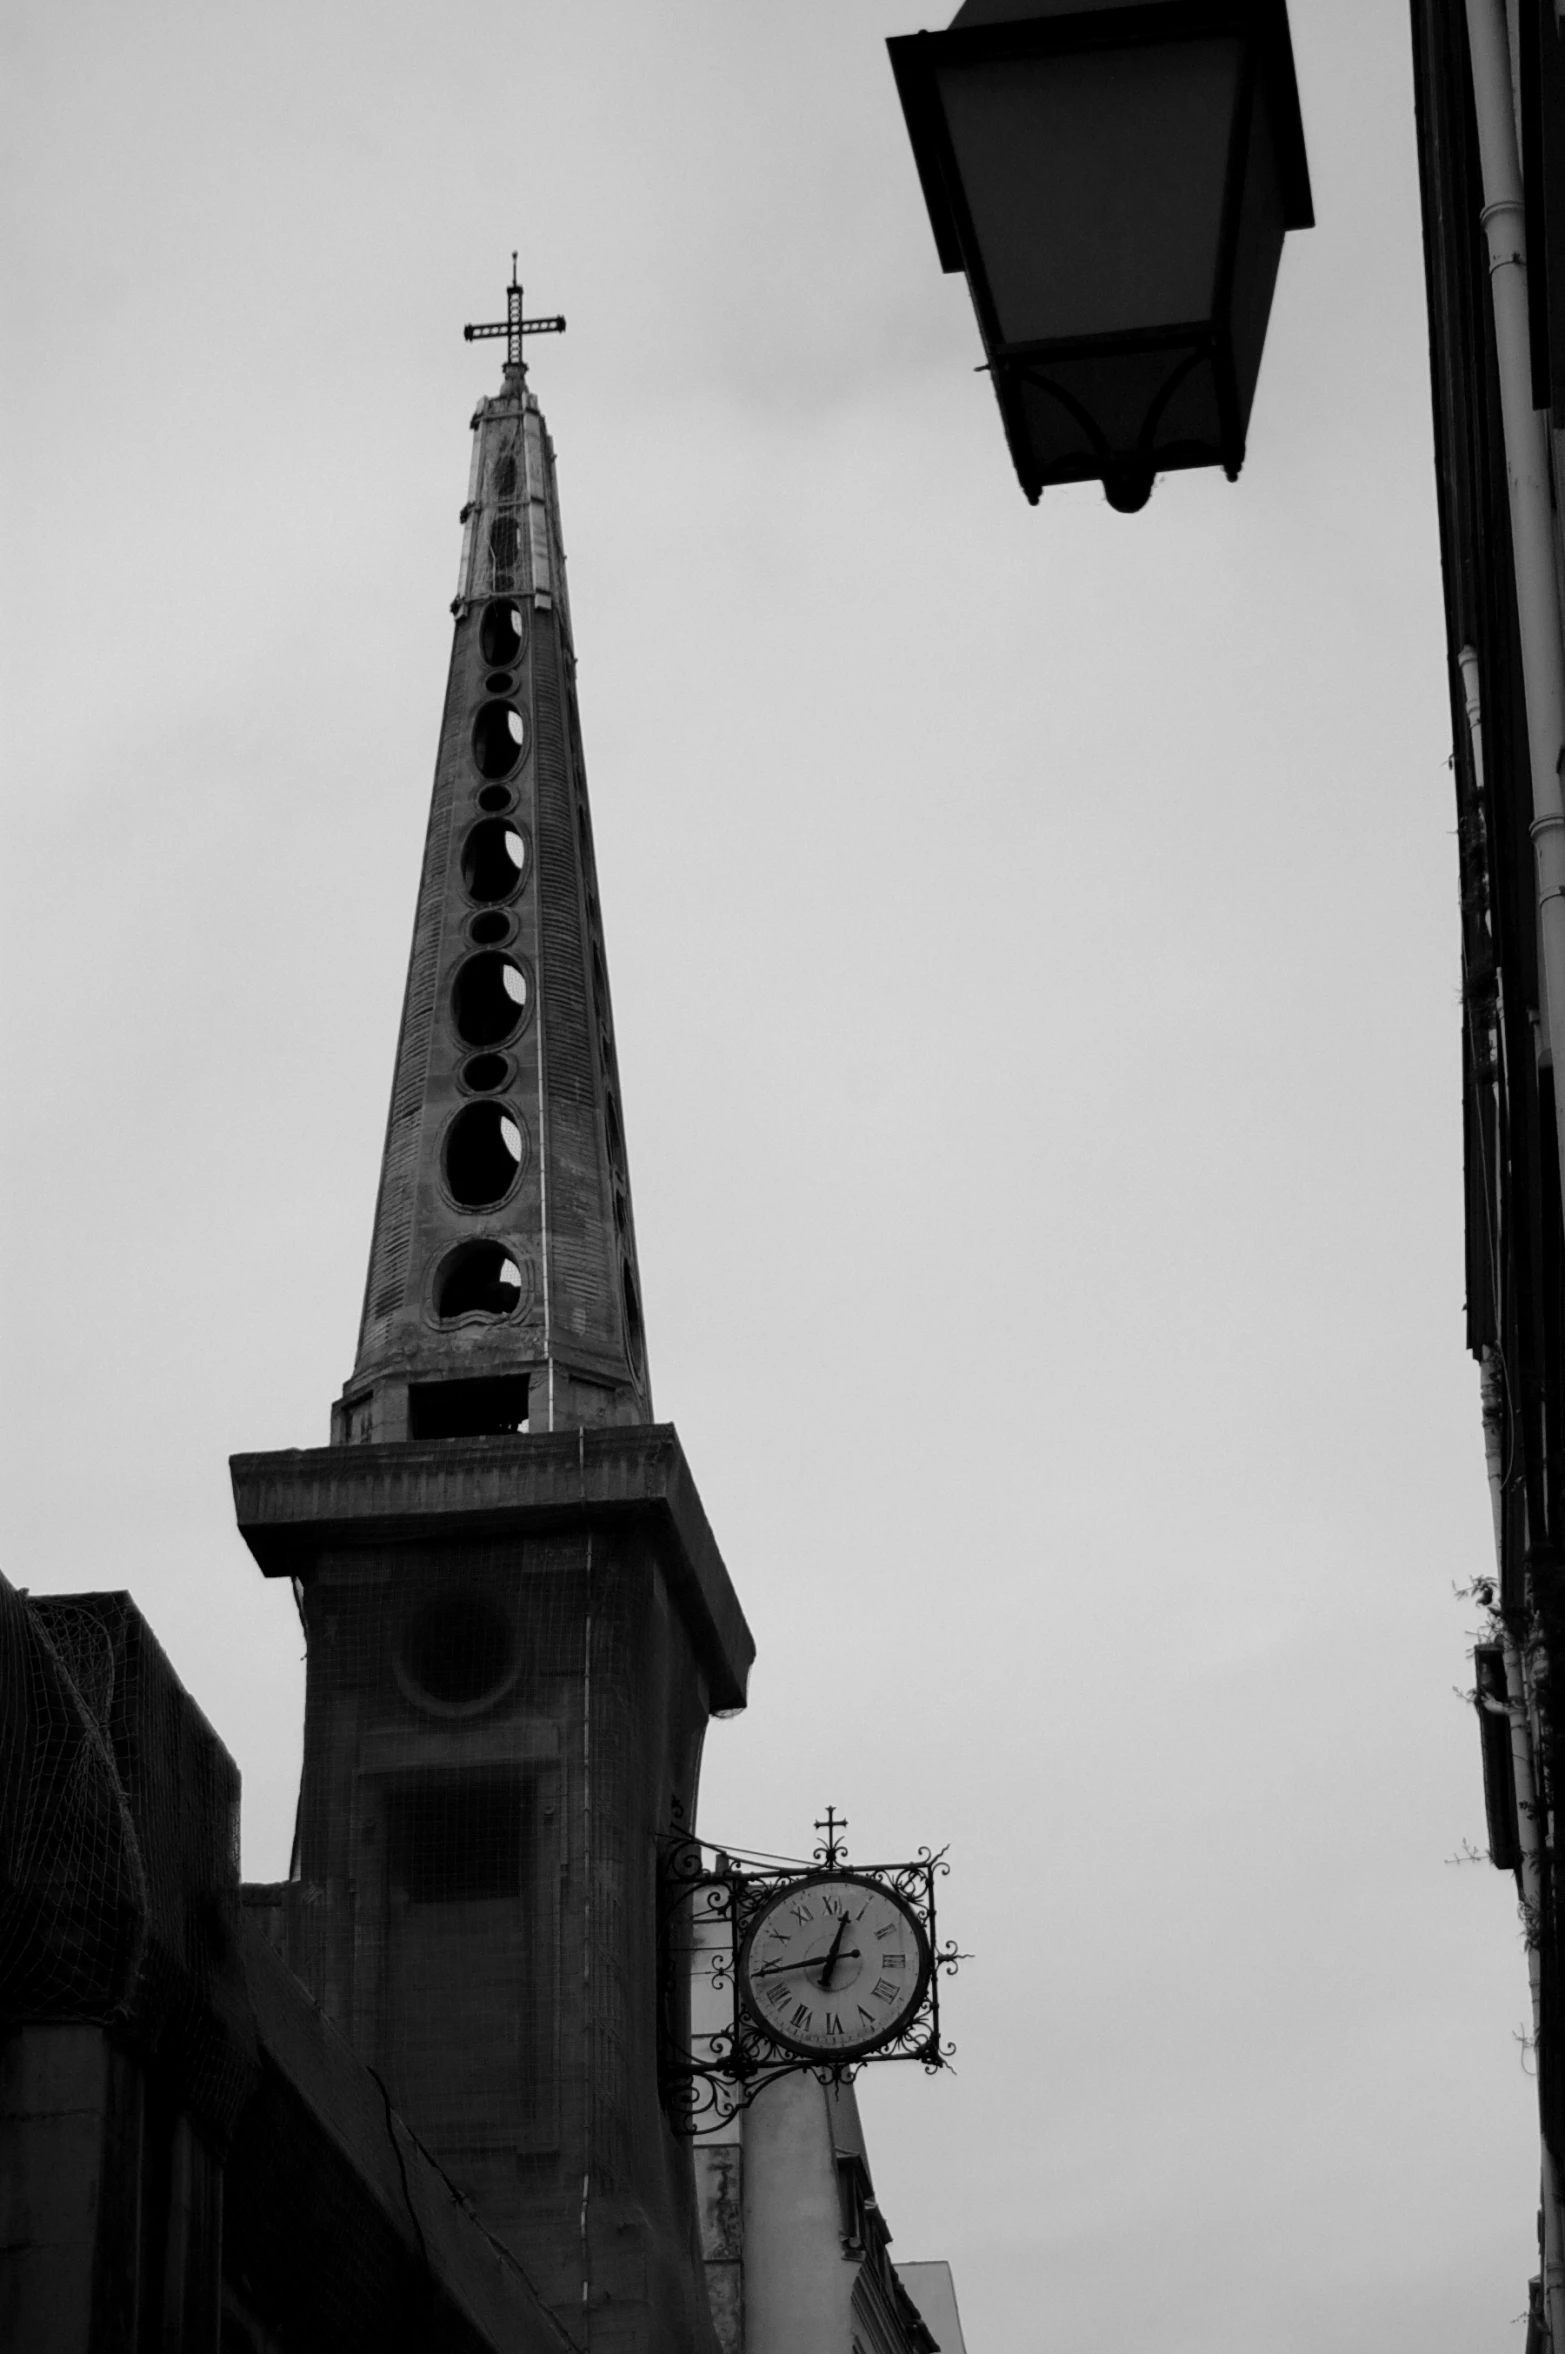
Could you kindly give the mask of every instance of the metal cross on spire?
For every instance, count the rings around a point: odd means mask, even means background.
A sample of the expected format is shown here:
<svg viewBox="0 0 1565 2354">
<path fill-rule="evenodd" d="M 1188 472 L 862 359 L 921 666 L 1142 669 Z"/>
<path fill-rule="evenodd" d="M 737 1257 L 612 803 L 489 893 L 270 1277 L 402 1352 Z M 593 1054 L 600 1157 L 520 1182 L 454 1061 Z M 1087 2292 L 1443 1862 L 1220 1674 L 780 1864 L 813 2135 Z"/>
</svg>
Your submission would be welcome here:
<svg viewBox="0 0 1565 2354">
<path fill-rule="evenodd" d="M 517 255 L 514 250 L 511 282 L 507 290 L 507 319 L 503 322 L 468 324 L 463 328 L 464 340 L 469 342 L 506 336 L 507 342 L 507 368 L 523 369 L 522 338 L 528 334 L 565 332 L 566 321 L 563 315 L 527 319 L 522 316 L 522 289 L 517 277 Z"/>
</svg>

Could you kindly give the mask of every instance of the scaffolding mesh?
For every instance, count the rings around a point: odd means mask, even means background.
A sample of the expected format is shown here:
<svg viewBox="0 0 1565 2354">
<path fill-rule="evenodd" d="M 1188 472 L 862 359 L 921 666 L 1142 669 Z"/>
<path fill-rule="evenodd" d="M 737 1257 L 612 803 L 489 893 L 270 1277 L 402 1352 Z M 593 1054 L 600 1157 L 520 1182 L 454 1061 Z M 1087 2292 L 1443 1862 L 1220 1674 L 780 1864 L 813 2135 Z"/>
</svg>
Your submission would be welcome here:
<svg viewBox="0 0 1565 2354">
<path fill-rule="evenodd" d="M 238 1771 L 183 1688 L 127 1595 L 112 1593 L 28 1599 L 0 1579 L 0 2012 L 10 2019 L 89 2019 L 115 2026 L 139 2048 L 157 2054 L 182 2101 L 216 2132 L 227 2132 L 250 2079 L 253 2042 L 236 1955 Z"/>
<path fill-rule="evenodd" d="M 326 1556 L 303 1586 L 310 1664 L 299 1881 L 285 1899 L 289 1956 L 385 2082 L 390 2099 L 497 2237 L 515 2251 L 564 2325 L 578 2321 L 583 2301 L 659 2301 L 688 2318 L 696 2270 L 688 2154 L 665 2123 L 658 2090 L 657 1839 L 675 1804 L 691 1809 L 704 1705 L 685 1639 L 642 1534 L 578 1529 L 551 1534 L 355 1549 Z"/>
</svg>

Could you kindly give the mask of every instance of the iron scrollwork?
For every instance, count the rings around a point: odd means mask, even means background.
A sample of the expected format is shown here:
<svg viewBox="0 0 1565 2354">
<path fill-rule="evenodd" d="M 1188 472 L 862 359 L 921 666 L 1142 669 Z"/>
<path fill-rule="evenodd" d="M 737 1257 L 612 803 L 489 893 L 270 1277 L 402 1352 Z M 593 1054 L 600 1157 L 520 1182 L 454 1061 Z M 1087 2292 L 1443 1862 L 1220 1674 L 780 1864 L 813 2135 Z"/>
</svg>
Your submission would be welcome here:
<svg viewBox="0 0 1565 2354">
<path fill-rule="evenodd" d="M 941 1946 L 936 1925 L 936 1879 L 949 1871 L 945 1850 L 922 1849 L 910 1862 L 849 1867 L 841 1834 L 847 1825 L 828 1808 L 811 1863 L 792 1863 L 720 1849 L 678 1830 L 662 1842 L 660 1924 L 663 1977 L 660 2070 L 664 2105 L 675 2129 L 693 2137 L 719 2130 L 769 2083 L 787 2073 L 808 2072 L 825 2084 L 848 2082 L 866 2065 L 891 2060 L 915 2060 L 930 2074 L 950 2065 L 955 2046 L 941 2038 L 940 1979 L 965 1959 L 952 1940 Z M 874 1884 L 888 1892 L 911 1916 L 929 1962 L 920 1998 L 895 2031 L 871 2049 L 842 2057 L 802 2056 L 772 2035 L 744 1998 L 738 1964 L 750 1927 L 773 1901 L 806 1883 L 829 1888 L 835 1879 Z"/>
</svg>

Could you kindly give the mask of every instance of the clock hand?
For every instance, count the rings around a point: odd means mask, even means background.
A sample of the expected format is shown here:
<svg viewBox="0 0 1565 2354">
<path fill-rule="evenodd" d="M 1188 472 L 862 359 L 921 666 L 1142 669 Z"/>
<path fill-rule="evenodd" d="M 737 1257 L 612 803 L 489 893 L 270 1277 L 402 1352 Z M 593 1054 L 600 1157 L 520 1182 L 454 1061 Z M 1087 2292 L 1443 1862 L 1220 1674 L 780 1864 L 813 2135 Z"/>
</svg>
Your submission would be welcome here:
<svg viewBox="0 0 1565 2354">
<path fill-rule="evenodd" d="M 848 1920 L 845 1915 L 840 1921 L 831 1947 L 826 1958 L 819 1983 L 823 1991 L 829 1989 L 832 1976 L 839 1958 L 843 1940 L 848 1926 Z"/>
<path fill-rule="evenodd" d="M 749 1973 L 752 1978 L 786 1971 L 810 1968 L 815 1966 L 820 1956 L 803 1960 L 778 1962 L 759 1966 Z M 837 1957 L 843 1959 L 862 1958 L 858 1949 L 851 1949 L 848 1953 Z"/>
</svg>

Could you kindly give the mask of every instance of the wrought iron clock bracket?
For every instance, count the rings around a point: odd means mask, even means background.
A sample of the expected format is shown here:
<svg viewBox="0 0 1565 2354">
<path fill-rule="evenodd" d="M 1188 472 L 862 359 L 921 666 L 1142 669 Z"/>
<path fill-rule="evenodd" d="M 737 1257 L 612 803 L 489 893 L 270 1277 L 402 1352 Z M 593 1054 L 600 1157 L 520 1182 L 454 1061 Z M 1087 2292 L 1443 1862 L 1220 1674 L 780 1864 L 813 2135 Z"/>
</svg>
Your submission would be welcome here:
<svg viewBox="0 0 1565 2354">
<path fill-rule="evenodd" d="M 850 2083 L 864 2067 L 891 2060 L 915 2060 L 931 2075 L 951 2066 L 955 2047 L 940 2035 L 940 1980 L 970 1957 L 937 1939 L 935 1912 L 935 1880 L 949 1871 L 945 1850 L 922 1849 L 911 1862 L 849 1867 L 840 1834 L 847 1826 L 830 1808 L 816 1828 L 825 1835 L 808 1864 L 718 1848 L 679 1827 L 660 1842 L 660 1941 L 662 1976 L 659 2085 L 673 2130 L 692 2138 L 719 2132 L 780 2076 L 808 2073 L 825 2085 Z M 749 1923 L 774 1899 L 804 1881 L 827 1886 L 838 1877 L 882 1886 L 912 1915 L 926 1944 L 930 1965 L 921 1999 L 896 2031 L 873 2048 L 843 2055 L 799 2053 L 770 2035 L 741 1997 L 737 1961 Z"/>
</svg>

